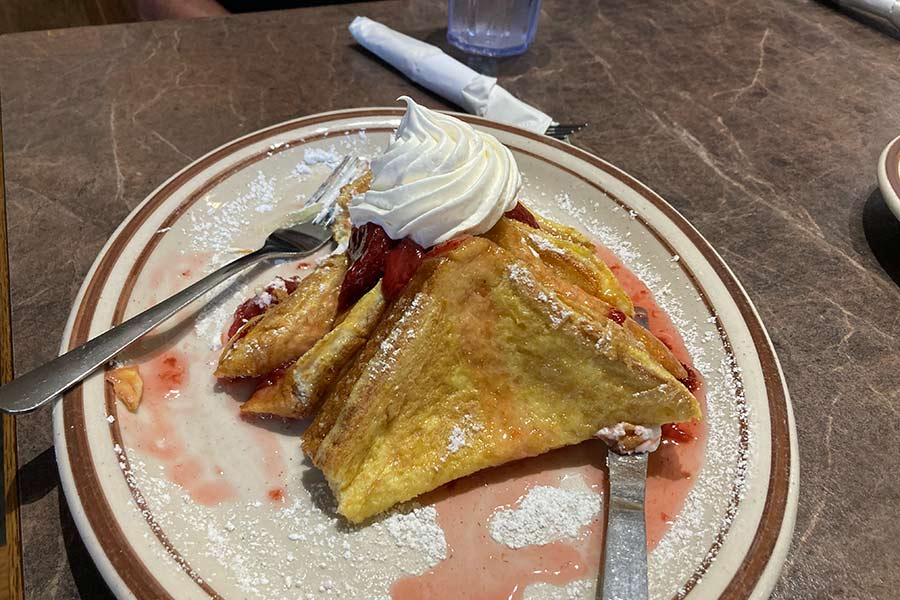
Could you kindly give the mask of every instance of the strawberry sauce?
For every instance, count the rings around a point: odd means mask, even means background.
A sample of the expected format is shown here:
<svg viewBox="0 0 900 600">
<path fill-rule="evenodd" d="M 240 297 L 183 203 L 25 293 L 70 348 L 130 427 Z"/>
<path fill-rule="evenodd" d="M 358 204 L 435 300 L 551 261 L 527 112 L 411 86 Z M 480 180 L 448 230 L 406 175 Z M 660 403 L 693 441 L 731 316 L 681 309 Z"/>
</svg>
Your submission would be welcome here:
<svg viewBox="0 0 900 600">
<path fill-rule="evenodd" d="M 513 549 L 492 540 L 487 525 L 498 507 L 513 505 L 535 485 L 557 485 L 564 477 L 578 474 L 589 488 L 602 494 L 605 486 L 605 447 L 600 441 L 592 441 L 484 471 L 446 485 L 420 499 L 421 503 L 434 505 L 448 545 L 447 558 L 425 573 L 400 579 L 392 586 L 393 600 L 417 600 L 423 598 L 444 598 L 483 600 L 500 598 L 521 599 L 527 586 L 540 582 L 562 586 L 571 581 L 596 578 L 602 549 L 603 533 L 603 514 L 582 530 L 579 540 L 563 540 L 544 545 Z M 690 422 L 667 427 L 661 447 L 649 457 L 646 502 L 647 545 L 649 550 L 655 548 L 679 512 L 703 463 L 706 435 L 705 422 Z M 612 270 L 634 303 L 647 311 L 650 331 L 666 343 L 678 360 L 690 367 L 691 360 L 681 337 L 669 318 L 656 303 L 649 289 L 606 248 L 597 246 L 598 255 Z M 705 411 L 705 390 L 699 374 L 689 369 L 693 376 L 691 389 Z"/>
<path fill-rule="evenodd" d="M 513 209 L 504 213 L 504 216 L 510 219 L 516 220 L 536 229 L 540 229 L 538 222 L 534 216 L 521 202 L 517 202 Z"/>
<path fill-rule="evenodd" d="M 213 465 L 205 465 L 203 458 L 190 450 L 175 426 L 178 415 L 171 405 L 180 395 L 188 377 L 186 357 L 176 350 L 170 350 L 140 365 L 143 382 L 143 397 L 138 416 L 150 420 L 128 430 L 136 436 L 136 448 L 162 461 L 168 479 L 185 489 L 194 501 L 202 505 L 211 506 L 234 498 L 236 494 L 234 487 L 225 479 L 222 471 Z"/>
<path fill-rule="evenodd" d="M 599 440 L 586 443 L 483 471 L 450 483 L 420 499 L 423 504 L 433 503 L 438 512 L 438 523 L 444 531 L 448 549 L 447 558 L 423 575 L 403 578 L 393 585 L 391 592 L 394 600 L 420 600 L 424 598 L 446 598 L 474 600 L 493 600 L 501 598 L 521 598 L 527 584 L 543 581 L 562 586 L 571 581 L 591 576 L 600 560 L 602 519 L 598 518 L 582 532 L 582 539 L 576 542 L 559 541 L 544 545 L 513 549 L 494 541 L 488 530 L 488 522 L 498 507 L 511 506 L 534 485 L 558 486 L 565 476 L 580 475 L 588 487 L 598 493 L 603 493 L 605 446 Z"/>
<path fill-rule="evenodd" d="M 382 290 L 386 300 L 391 301 L 399 295 L 415 274 L 422 262 L 426 251 L 419 245 L 410 239 L 404 239 L 397 244 L 386 257 L 382 282 Z"/>
<path fill-rule="evenodd" d="M 338 309 L 342 311 L 349 308 L 361 297 L 375 285 L 382 276 L 387 258 L 396 243 L 386 233 L 382 227 L 373 223 L 367 223 L 359 227 L 353 227 L 348 249 L 348 254 L 351 264 L 344 277 L 339 294 Z"/>
<path fill-rule="evenodd" d="M 234 313 L 232 323 L 227 332 L 226 339 L 232 339 L 240 328 L 251 319 L 264 313 L 273 305 L 278 303 L 279 296 L 277 290 L 282 289 L 285 295 L 289 295 L 296 291 L 300 281 L 296 277 L 287 279 L 276 277 L 274 281 L 259 294 L 248 299 L 238 306 Z"/>
</svg>

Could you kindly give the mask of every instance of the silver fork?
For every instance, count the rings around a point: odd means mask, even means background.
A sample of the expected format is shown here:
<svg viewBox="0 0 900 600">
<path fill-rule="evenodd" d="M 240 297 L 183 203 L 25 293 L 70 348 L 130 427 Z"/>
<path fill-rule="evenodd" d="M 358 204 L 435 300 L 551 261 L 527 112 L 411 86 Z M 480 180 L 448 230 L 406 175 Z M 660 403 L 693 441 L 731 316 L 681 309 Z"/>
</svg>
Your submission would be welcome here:
<svg viewBox="0 0 900 600">
<path fill-rule="evenodd" d="M 545 132 L 545 135 L 563 141 L 567 141 L 567 137 L 589 126 L 589 123 L 572 123 L 570 124 L 553 124 L 549 126 Z"/>
<path fill-rule="evenodd" d="M 363 163 L 357 157 L 347 156 L 310 199 L 306 206 L 318 208 L 315 219 L 271 232 L 260 249 L 234 260 L 166 300 L 143 312 L 78 347 L 0 388 L 0 412 L 18 414 L 35 410 L 83 379 L 130 344 L 171 317 L 203 294 L 234 275 L 265 259 L 292 256 L 308 256 L 332 241 L 331 225 L 335 216 L 336 199 L 342 186 L 361 174 Z"/>
</svg>

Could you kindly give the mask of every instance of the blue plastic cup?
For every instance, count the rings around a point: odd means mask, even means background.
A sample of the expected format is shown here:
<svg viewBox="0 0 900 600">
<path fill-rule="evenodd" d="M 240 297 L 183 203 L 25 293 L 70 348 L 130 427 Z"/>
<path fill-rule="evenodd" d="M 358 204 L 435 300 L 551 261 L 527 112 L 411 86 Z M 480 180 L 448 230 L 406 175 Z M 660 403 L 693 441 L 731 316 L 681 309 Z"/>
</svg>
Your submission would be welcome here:
<svg viewBox="0 0 900 600">
<path fill-rule="evenodd" d="M 542 0 L 449 0 L 448 11 L 449 15 L 447 39 L 451 44 L 468 53 L 489 56 L 510 56 L 523 53 L 530 45 L 535 37 Z"/>
</svg>

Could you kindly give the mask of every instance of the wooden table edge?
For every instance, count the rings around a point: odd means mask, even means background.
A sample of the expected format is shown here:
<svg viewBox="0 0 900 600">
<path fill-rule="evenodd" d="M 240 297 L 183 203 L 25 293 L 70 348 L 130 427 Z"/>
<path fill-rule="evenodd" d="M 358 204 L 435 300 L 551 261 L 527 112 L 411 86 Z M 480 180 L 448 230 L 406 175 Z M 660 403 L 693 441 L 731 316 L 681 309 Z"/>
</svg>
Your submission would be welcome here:
<svg viewBox="0 0 900 600">
<path fill-rule="evenodd" d="M 15 600 L 23 598 L 22 550 L 20 531 L 19 497 L 16 478 L 18 467 L 15 417 L 3 413 L 2 418 L 3 485 L 5 503 L 5 545 L 0 546 L 0 598 Z M 5 383 L 13 379 L 14 372 L 12 339 L 8 242 L 3 154 L 3 139 L 2 116 L 0 116 L 0 383 Z"/>
</svg>

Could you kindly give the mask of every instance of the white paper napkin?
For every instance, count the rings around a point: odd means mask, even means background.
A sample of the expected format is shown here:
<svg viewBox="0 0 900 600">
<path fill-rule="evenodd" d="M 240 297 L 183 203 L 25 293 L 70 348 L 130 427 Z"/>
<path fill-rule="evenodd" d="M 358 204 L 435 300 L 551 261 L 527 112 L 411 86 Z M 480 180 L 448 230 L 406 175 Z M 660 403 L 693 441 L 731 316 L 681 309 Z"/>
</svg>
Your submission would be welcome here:
<svg viewBox="0 0 900 600">
<path fill-rule="evenodd" d="M 440 48 L 395 31 L 380 23 L 365 17 L 356 17 L 348 28 L 357 42 L 402 72 L 414 81 L 474 114 L 542 134 L 553 121 L 550 116 L 515 97 L 497 83 L 497 78 L 482 75 L 443 52 Z"/>
</svg>

